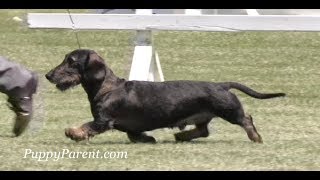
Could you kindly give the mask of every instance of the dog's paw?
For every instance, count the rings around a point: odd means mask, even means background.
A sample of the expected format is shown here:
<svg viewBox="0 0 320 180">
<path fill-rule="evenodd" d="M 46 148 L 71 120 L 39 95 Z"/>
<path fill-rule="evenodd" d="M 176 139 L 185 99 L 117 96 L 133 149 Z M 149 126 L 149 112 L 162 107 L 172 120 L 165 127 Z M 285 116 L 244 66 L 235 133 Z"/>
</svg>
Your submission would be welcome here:
<svg viewBox="0 0 320 180">
<path fill-rule="evenodd" d="M 87 132 L 80 128 L 67 128 L 66 127 L 65 132 L 66 137 L 67 137 L 77 142 L 82 141 L 88 139 L 89 139 L 88 134 Z"/>
<path fill-rule="evenodd" d="M 254 142 L 263 144 L 263 142 L 262 138 L 258 133 L 258 137 L 256 138 L 255 138 Z"/>
</svg>

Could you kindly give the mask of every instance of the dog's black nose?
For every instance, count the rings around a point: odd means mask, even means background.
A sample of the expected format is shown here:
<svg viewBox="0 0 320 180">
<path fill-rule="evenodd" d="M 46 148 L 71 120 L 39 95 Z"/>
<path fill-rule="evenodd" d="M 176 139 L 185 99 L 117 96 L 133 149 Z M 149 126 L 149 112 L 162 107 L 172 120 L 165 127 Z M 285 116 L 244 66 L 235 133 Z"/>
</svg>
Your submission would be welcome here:
<svg viewBox="0 0 320 180">
<path fill-rule="evenodd" d="M 51 74 L 50 72 L 46 74 L 45 76 L 50 82 L 52 79 L 52 72 Z"/>
</svg>

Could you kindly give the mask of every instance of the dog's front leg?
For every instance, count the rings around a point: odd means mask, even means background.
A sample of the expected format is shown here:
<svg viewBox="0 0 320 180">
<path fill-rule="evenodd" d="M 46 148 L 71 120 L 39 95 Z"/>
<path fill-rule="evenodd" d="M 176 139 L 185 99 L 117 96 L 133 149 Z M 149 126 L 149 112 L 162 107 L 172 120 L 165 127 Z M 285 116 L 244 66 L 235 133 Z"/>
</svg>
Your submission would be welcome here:
<svg viewBox="0 0 320 180">
<path fill-rule="evenodd" d="M 88 122 L 77 128 L 69 128 L 65 129 L 65 135 L 69 138 L 77 142 L 80 141 L 85 140 L 89 141 L 89 138 L 91 138 L 98 134 L 102 133 L 108 130 L 113 129 L 113 121 L 100 121 L 96 120 L 94 121 Z"/>
</svg>

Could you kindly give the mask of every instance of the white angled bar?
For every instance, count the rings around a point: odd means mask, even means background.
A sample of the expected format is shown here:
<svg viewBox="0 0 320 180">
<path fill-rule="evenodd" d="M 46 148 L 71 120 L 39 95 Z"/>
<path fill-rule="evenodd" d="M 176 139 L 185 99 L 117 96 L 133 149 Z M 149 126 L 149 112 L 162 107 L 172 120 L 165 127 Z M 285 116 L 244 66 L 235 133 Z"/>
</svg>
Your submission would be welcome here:
<svg viewBox="0 0 320 180">
<path fill-rule="evenodd" d="M 157 52 L 156 51 L 154 52 L 156 67 L 156 71 L 157 72 L 153 73 L 159 77 L 156 77 L 155 79 L 160 81 L 163 82 L 165 80 L 164 77 L 162 70 L 161 63 L 160 65 L 160 60 Z"/>
</svg>

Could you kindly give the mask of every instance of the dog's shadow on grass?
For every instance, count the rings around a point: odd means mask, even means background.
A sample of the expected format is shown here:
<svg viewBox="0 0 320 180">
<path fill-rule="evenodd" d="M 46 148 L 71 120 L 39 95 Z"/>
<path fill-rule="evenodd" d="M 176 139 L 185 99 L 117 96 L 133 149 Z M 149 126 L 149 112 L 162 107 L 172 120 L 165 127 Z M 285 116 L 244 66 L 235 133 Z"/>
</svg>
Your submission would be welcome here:
<svg viewBox="0 0 320 180">
<path fill-rule="evenodd" d="M 17 137 L 15 135 L 5 134 L 4 135 L 0 135 L 0 138 L 12 138 Z"/>
<path fill-rule="evenodd" d="M 158 142 L 158 144 L 168 144 L 177 145 L 181 144 L 179 145 L 195 144 L 200 144 L 198 145 L 203 144 L 203 145 L 207 144 L 233 144 L 236 142 L 232 140 L 218 140 L 214 141 L 212 140 L 208 141 L 204 140 L 197 140 L 186 142 L 180 142 L 165 140 L 163 141 Z"/>
<path fill-rule="evenodd" d="M 187 142 L 177 142 L 173 140 L 172 141 L 168 140 L 162 140 L 164 141 L 159 141 L 156 143 L 133 143 L 129 141 L 95 141 L 86 142 L 82 141 L 81 142 L 69 141 L 65 141 L 60 143 L 60 144 L 67 145 L 75 144 L 81 146 L 100 145 L 142 145 L 184 145 L 198 144 L 201 145 L 212 144 L 210 145 L 217 144 L 229 144 L 231 145 L 236 143 L 235 141 L 231 140 L 220 140 L 212 141 L 198 140 Z"/>
</svg>

